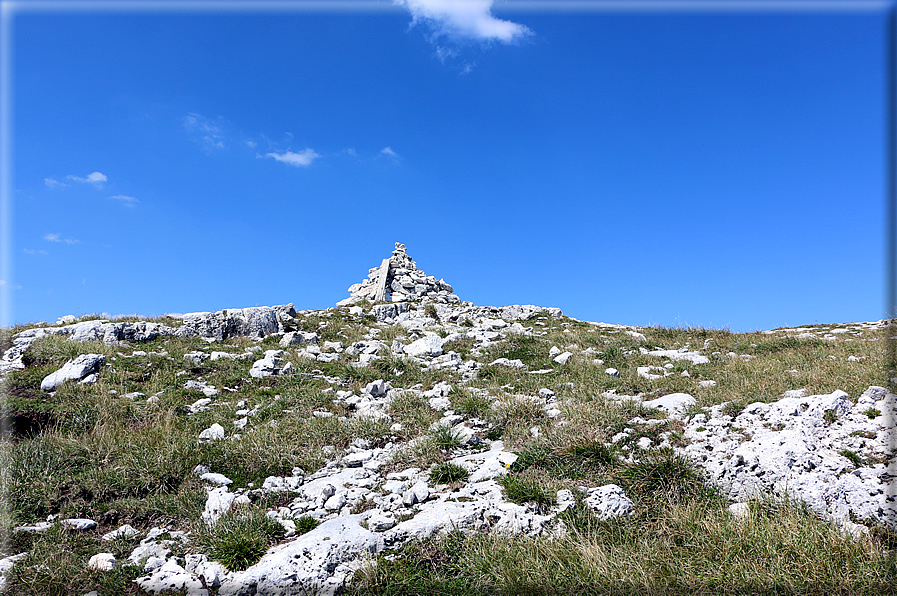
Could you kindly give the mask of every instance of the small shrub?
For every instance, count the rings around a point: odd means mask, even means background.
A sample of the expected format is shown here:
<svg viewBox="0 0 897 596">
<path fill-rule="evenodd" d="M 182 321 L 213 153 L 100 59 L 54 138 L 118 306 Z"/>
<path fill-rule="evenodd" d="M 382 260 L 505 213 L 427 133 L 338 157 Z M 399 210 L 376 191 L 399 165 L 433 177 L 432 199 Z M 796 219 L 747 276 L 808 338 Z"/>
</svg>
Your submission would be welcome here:
<svg viewBox="0 0 897 596">
<path fill-rule="evenodd" d="M 823 416 L 824 420 L 829 424 L 834 423 L 838 418 L 837 413 L 833 410 L 826 410 Z"/>
<path fill-rule="evenodd" d="M 425 316 L 433 319 L 438 321 L 439 319 L 436 308 L 434 304 L 426 304 L 424 311 Z"/>
<path fill-rule="evenodd" d="M 429 475 L 429 479 L 432 484 L 446 484 L 467 479 L 469 475 L 469 471 L 462 466 L 448 462 L 444 462 L 436 465 L 431 471 Z"/>
<path fill-rule="evenodd" d="M 881 414 L 880 410 L 879 410 L 875 408 L 870 408 L 863 412 L 868 418 L 873 419 L 877 417 Z"/>
</svg>

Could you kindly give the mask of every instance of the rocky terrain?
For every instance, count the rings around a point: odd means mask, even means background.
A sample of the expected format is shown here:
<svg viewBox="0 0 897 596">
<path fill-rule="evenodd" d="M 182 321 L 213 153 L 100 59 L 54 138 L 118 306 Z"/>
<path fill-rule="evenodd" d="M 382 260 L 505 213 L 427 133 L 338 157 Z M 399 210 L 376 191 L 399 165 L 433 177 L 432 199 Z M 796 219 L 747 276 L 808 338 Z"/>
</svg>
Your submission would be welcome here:
<svg viewBox="0 0 897 596">
<path fill-rule="evenodd" d="M 642 328 L 576 321 L 558 309 L 523 305 L 484 307 L 461 301 L 446 282 L 424 275 L 401 244 L 339 307 L 310 312 L 289 305 L 235 309 L 152 320 L 72 318 L 10 330 L 0 364 L 6 392 L 4 485 L 9 505 L 2 521 L 8 535 L 0 572 L 11 593 L 109 594 L 131 592 L 235 595 L 376 592 L 419 563 L 423 544 L 446 554 L 452 541 L 496 538 L 531 549 L 572 549 L 585 561 L 584 539 L 682 518 L 685 504 L 705 503 L 702 517 L 745 537 L 794 516 L 815 532 L 828 557 L 850 554 L 851 585 L 871 592 L 896 585 L 893 552 L 897 527 L 895 394 L 888 389 L 885 343 L 895 331 L 883 321 L 780 329 L 745 335 L 710 329 Z M 483 575 L 477 588 L 512 594 L 538 588 L 538 577 L 514 587 Z M 641 587 L 685 581 L 669 571 Z M 626 583 L 605 564 L 600 581 Z M 673 539 L 663 549 L 685 548 Z"/>
</svg>

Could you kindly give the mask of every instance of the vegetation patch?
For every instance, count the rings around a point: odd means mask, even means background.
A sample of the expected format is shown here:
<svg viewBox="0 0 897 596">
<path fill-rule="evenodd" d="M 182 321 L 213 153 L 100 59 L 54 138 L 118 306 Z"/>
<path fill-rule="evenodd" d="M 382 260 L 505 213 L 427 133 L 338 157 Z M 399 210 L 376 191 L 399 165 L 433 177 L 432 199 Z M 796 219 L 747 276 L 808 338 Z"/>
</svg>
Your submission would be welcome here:
<svg viewBox="0 0 897 596">
<path fill-rule="evenodd" d="M 202 524 L 192 536 L 196 542 L 204 547 L 210 558 L 219 562 L 232 571 L 244 570 L 257 562 L 269 547 L 282 537 L 285 531 L 280 523 L 266 516 L 264 507 L 254 507 L 247 510 L 237 510 L 224 515 L 211 528 Z"/>
</svg>

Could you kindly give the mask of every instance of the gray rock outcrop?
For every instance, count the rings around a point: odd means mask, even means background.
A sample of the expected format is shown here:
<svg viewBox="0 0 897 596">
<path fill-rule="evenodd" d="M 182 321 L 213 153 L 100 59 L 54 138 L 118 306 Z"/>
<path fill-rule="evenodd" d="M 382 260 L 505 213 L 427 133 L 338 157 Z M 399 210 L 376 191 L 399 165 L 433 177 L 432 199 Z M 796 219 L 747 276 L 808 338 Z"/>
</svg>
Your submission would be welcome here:
<svg viewBox="0 0 897 596">
<path fill-rule="evenodd" d="M 201 312 L 184 314 L 183 326 L 178 329 L 178 335 L 184 337 L 196 336 L 220 341 L 233 337 L 248 337 L 252 339 L 262 339 L 268 335 L 285 331 L 277 310 L 272 307 L 250 307 L 241 309 L 229 309 L 213 312 Z"/>
</svg>

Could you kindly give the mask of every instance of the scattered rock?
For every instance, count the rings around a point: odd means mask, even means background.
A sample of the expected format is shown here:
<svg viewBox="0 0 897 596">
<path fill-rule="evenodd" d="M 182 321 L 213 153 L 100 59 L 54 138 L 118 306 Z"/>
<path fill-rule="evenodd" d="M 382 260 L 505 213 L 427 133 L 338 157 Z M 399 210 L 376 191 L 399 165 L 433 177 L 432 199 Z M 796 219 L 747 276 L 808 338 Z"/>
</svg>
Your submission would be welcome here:
<svg viewBox="0 0 897 596">
<path fill-rule="evenodd" d="M 96 521 L 89 519 L 79 518 L 61 519 L 60 524 L 70 529 L 81 531 L 86 531 L 95 528 L 97 525 Z"/>
<path fill-rule="evenodd" d="M 92 556 L 89 560 L 87 566 L 90 569 L 105 571 L 112 571 L 117 565 L 117 561 L 115 557 L 112 553 L 99 553 Z"/>
<path fill-rule="evenodd" d="M 225 433 L 224 429 L 221 425 L 214 423 L 208 428 L 202 431 L 198 437 L 200 441 L 211 441 L 224 439 Z"/>
</svg>

